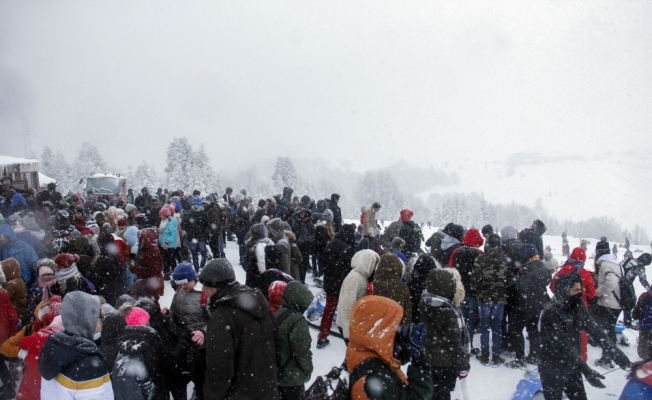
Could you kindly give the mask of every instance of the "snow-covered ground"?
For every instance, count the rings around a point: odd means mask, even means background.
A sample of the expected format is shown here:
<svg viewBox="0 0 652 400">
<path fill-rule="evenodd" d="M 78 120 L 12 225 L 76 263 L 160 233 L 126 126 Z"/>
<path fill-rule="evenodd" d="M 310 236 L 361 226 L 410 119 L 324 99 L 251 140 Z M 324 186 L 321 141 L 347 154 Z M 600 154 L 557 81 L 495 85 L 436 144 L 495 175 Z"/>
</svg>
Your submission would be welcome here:
<svg viewBox="0 0 652 400">
<path fill-rule="evenodd" d="M 510 369 L 504 366 L 493 368 L 481 365 L 473 356 L 471 362 L 471 370 L 468 377 L 468 386 L 472 400 L 488 400 L 511 399 L 517 385 L 524 375 L 525 371 Z M 335 366 L 341 365 L 344 359 L 346 348 L 342 339 L 330 335 L 330 346 L 323 349 L 316 349 L 317 336 L 318 330 L 311 329 L 314 370 L 311 381 L 306 385 L 306 389 L 317 376 L 326 374 Z M 589 346 L 589 365 L 605 376 L 604 383 L 607 387 L 603 389 L 594 388 L 585 382 L 588 399 L 601 399 L 618 398 L 626 382 L 626 372 L 620 369 L 610 370 L 599 367 L 593 365 L 593 361 L 600 357 L 600 349 Z M 234 267 L 238 281 L 245 282 L 245 273 L 243 269 L 238 263 L 238 250 L 236 242 L 228 242 L 225 251 L 227 258 Z M 625 334 L 630 343 L 629 347 L 618 346 L 633 361 L 639 360 L 636 350 L 638 331 L 626 330 Z M 561 248 L 561 236 L 544 236 L 544 245 L 550 245 L 554 255 L 561 263 L 563 259 Z M 161 306 L 169 306 L 174 294 L 168 282 L 166 282 L 165 295 L 160 301 Z M 310 284 L 310 288 L 316 296 L 322 289 L 317 288 L 308 274 L 306 281 Z M 571 250 L 579 245 L 579 238 L 568 237 Z M 587 257 L 590 257 L 597 241 L 596 239 L 586 239 L 591 241 Z M 634 285 L 638 295 L 644 291 L 637 279 Z M 476 334 L 474 338 L 474 347 L 480 347 L 480 335 Z M 631 246 L 632 251 L 640 248 L 644 253 L 650 250 L 642 246 Z M 426 228 L 423 235 L 428 238 L 435 230 Z M 652 276 L 652 267 L 648 266 L 647 272 L 648 276 Z M 624 248 L 618 253 L 621 260 Z M 587 260 L 587 266 L 592 265 L 592 260 Z M 193 390 L 190 384 L 189 393 Z M 635 253 L 636 257 L 642 253 Z"/>
</svg>

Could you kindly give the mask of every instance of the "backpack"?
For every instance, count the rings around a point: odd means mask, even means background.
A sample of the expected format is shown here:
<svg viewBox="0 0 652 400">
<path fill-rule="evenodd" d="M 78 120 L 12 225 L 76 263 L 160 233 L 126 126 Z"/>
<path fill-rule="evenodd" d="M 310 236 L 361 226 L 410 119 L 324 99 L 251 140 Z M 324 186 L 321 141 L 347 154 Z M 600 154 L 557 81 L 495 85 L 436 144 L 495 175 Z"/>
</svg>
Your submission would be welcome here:
<svg viewBox="0 0 652 400">
<path fill-rule="evenodd" d="M 648 295 L 646 300 L 641 308 L 641 313 L 640 324 L 641 330 L 648 332 L 652 332 L 652 292 L 648 290 Z"/>
<path fill-rule="evenodd" d="M 622 308 L 632 310 L 636 303 L 636 297 L 632 282 L 631 284 L 625 277 L 625 273 L 621 265 L 621 276 L 619 277 L 620 298 L 613 292 L 614 296 L 619 303 Z"/>
<path fill-rule="evenodd" d="M 241 201 L 237 206 L 235 211 L 234 218 L 234 225 L 241 227 L 246 227 L 250 220 L 250 218 L 247 204 Z"/>
<path fill-rule="evenodd" d="M 340 367 L 335 367 L 325 376 L 318 376 L 313 384 L 306 390 L 305 395 L 306 400 L 346 400 L 350 399 L 350 391 L 354 384 L 363 377 L 375 372 L 385 372 L 392 373 L 387 365 L 377 358 L 369 358 L 359 363 L 347 377 L 340 376 L 346 373 L 346 368 L 344 364 Z"/>
</svg>

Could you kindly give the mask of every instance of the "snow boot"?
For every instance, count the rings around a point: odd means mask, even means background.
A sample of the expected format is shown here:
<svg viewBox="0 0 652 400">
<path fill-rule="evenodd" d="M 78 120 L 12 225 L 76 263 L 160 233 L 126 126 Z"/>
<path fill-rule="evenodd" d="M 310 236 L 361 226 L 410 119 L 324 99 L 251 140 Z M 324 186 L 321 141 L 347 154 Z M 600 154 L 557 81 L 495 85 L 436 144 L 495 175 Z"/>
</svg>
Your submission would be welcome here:
<svg viewBox="0 0 652 400">
<path fill-rule="evenodd" d="M 536 365 L 538 365 L 538 359 L 534 356 L 530 354 L 531 355 L 526 356 L 525 360 L 527 364 Z"/>
<path fill-rule="evenodd" d="M 326 347 L 330 344 L 330 341 L 327 339 L 318 339 L 317 344 L 317 349 L 322 349 Z"/>
<path fill-rule="evenodd" d="M 481 353 L 476 355 L 476 359 L 483 365 L 488 365 L 489 363 L 489 355 L 484 353 Z"/>
<path fill-rule="evenodd" d="M 505 359 L 504 359 L 497 354 L 492 356 L 491 365 L 493 367 L 497 367 L 500 365 L 505 363 Z"/>
<path fill-rule="evenodd" d="M 505 365 L 506 367 L 514 369 L 518 369 L 525 368 L 526 366 L 526 364 L 525 359 L 515 359 L 513 360 L 505 363 Z"/>
<path fill-rule="evenodd" d="M 473 356 L 474 355 L 480 354 L 480 349 L 476 348 L 471 348 L 470 352 Z"/>
</svg>

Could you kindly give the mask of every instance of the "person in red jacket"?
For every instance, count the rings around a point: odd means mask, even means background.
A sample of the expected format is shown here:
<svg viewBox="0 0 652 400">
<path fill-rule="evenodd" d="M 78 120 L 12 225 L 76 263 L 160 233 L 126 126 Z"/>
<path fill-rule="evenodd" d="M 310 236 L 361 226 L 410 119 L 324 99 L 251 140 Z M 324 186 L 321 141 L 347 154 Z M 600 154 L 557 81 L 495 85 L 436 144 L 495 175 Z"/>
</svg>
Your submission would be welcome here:
<svg viewBox="0 0 652 400">
<path fill-rule="evenodd" d="M 591 273 L 584 268 L 584 264 L 586 260 L 586 252 L 580 247 L 573 248 L 573 250 L 569 259 L 562 266 L 553 277 L 549 287 L 554 293 L 555 284 L 557 277 L 561 275 L 565 275 L 571 273 L 578 273 L 580 276 L 582 288 L 582 296 L 584 305 L 588 308 L 589 302 L 591 300 L 597 296 L 594 279 Z M 582 351 L 582 358 L 585 363 L 588 357 L 587 350 L 588 339 L 586 332 L 583 331 L 581 339 Z"/>
<path fill-rule="evenodd" d="M 138 252 L 135 266 L 130 267 L 130 271 L 137 275 L 138 279 L 146 279 L 150 290 L 154 295 L 163 296 L 164 292 L 163 261 L 158 245 L 158 236 L 156 228 L 148 228 L 139 230 L 137 234 L 138 238 Z"/>
<path fill-rule="evenodd" d="M 16 399 L 36 399 L 40 398 L 41 383 L 41 376 L 38 369 L 38 359 L 41 351 L 48 337 L 55 332 L 64 330 L 60 317 L 55 318 L 60 315 L 61 307 L 61 297 L 57 296 L 52 296 L 49 300 L 42 302 L 44 303 L 39 309 L 39 313 L 43 313 L 42 322 L 45 327 L 33 334 L 22 338 L 19 345 L 20 348 L 19 357 L 23 356 L 25 365 L 24 372 L 18 391 Z"/>
<path fill-rule="evenodd" d="M 5 275 L 0 267 L 0 343 L 4 343 L 9 338 L 16 334 L 18 329 L 17 329 L 19 317 L 15 308 L 11 300 L 10 294 L 4 289 L 2 287 L 6 281 Z"/>
</svg>

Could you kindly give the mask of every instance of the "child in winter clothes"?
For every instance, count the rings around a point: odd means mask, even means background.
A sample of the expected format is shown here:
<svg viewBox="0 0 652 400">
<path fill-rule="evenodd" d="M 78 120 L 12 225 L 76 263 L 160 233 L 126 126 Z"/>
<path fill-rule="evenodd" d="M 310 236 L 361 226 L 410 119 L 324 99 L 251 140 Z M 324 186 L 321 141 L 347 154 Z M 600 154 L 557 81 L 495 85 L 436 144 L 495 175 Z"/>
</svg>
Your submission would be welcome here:
<svg viewBox="0 0 652 400">
<path fill-rule="evenodd" d="M 270 309 L 275 314 L 281 306 L 281 304 L 283 293 L 288 283 L 278 280 L 280 281 L 275 281 L 269 286 L 268 291 L 268 301 Z"/>
<path fill-rule="evenodd" d="M 306 320 L 303 315 L 314 298 L 309 289 L 298 281 L 288 283 L 281 299 L 281 306 L 275 314 L 280 341 L 277 350 L 277 357 L 279 396 L 281 400 L 301 399 L 304 391 L 304 384 L 309 381 L 313 370 L 312 355 L 310 350 L 311 338 Z"/>
<path fill-rule="evenodd" d="M 28 323 L 32 323 L 34 319 L 34 312 L 37 305 L 43 301 L 47 300 L 52 296 L 51 287 L 56 283 L 55 268 L 55 261 L 45 258 L 38 261 L 36 267 L 37 282 L 33 284 L 28 293 L 28 314 L 27 312 Z"/>
<path fill-rule="evenodd" d="M 26 286 L 21 276 L 21 268 L 16 259 L 12 258 L 8 258 L 1 262 L 2 268 L 6 281 L 3 287 L 10 295 L 12 302 L 15 307 L 22 326 L 27 323 L 27 291 Z"/>
<path fill-rule="evenodd" d="M 20 349 L 19 356 L 24 359 L 25 367 L 23 376 L 16 399 L 36 399 L 40 397 L 41 381 L 41 376 L 38 370 L 38 361 L 40 353 L 48 337 L 52 334 L 64 330 L 60 315 L 61 307 L 61 298 L 58 296 L 54 296 L 44 302 L 45 304 L 40 307 L 39 318 L 45 327 L 33 334 L 25 337 L 21 340 L 19 345 Z"/>
<path fill-rule="evenodd" d="M 89 286 L 88 282 L 77 269 L 77 263 L 80 259 L 80 256 L 76 254 L 62 253 L 55 258 L 55 270 L 56 282 L 51 288 L 52 293 L 61 296 L 63 299 L 69 293 L 75 291 L 81 291 L 87 293 L 94 293 L 94 290 Z"/>
<path fill-rule="evenodd" d="M 119 340 L 120 349 L 111 374 L 113 388 L 116 397 L 121 399 L 144 398 L 155 400 L 166 400 L 170 398 L 163 374 L 166 360 L 169 355 L 156 331 L 148 325 L 150 317 L 146 311 L 139 307 L 123 306 L 120 311 L 125 316 L 126 328 Z M 138 370 L 139 374 L 133 374 L 134 370 Z"/>
<path fill-rule="evenodd" d="M 644 400 L 652 398 L 652 357 L 648 357 L 648 358 L 634 364 L 628 377 L 628 381 L 624 388 L 619 400 Z"/>
<path fill-rule="evenodd" d="M 100 314 L 100 303 L 99 298 L 80 291 L 75 291 L 67 294 L 62 303 L 61 314 L 64 330 L 50 335 L 47 339 L 40 353 L 38 365 L 39 372 L 42 376 L 41 385 L 41 400 L 70 399 L 110 399 L 114 397 L 111 381 L 103 355 L 93 341 L 94 334 Z"/>
<path fill-rule="evenodd" d="M 421 320 L 425 326 L 427 332 L 425 350 L 432 367 L 431 372 L 433 383 L 433 399 L 450 400 L 450 392 L 454 390 L 457 378 L 464 379 L 468 374 L 469 369 L 470 339 L 461 310 L 452 303 L 456 290 L 455 276 L 447 269 L 432 269 L 427 277 L 426 286 L 427 292 L 423 293 L 419 307 Z"/>
</svg>

